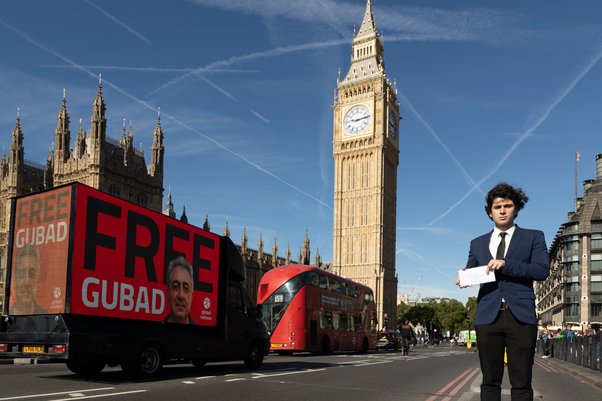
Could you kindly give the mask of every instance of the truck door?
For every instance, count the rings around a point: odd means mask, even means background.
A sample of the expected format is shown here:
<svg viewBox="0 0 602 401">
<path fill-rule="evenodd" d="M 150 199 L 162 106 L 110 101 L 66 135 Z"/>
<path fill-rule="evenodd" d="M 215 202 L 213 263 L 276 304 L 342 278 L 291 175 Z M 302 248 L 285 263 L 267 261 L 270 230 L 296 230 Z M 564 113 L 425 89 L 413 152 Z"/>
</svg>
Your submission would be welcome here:
<svg viewBox="0 0 602 401">
<path fill-rule="evenodd" d="M 248 329 L 250 324 L 249 317 L 252 312 L 250 305 L 250 301 L 247 301 L 248 296 L 240 284 L 231 282 L 228 288 L 228 296 L 229 300 L 228 307 L 228 336 L 227 347 L 229 355 L 235 357 L 239 357 L 247 352 L 251 338 Z"/>
</svg>

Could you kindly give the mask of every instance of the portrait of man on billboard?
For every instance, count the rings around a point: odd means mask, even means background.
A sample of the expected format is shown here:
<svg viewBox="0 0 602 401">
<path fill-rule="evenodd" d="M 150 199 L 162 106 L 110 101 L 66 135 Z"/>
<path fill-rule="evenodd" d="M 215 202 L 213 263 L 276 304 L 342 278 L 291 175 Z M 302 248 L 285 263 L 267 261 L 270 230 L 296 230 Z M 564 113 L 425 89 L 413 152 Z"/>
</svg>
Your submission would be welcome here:
<svg viewBox="0 0 602 401">
<path fill-rule="evenodd" d="M 192 303 L 194 289 L 193 284 L 193 273 L 192 266 L 183 256 L 179 256 L 170 262 L 168 266 L 167 279 L 167 292 L 170 309 L 169 313 L 163 322 L 170 323 L 195 324 L 190 317 L 190 310 Z"/>
<path fill-rule="evenodd" d="M 49 312 L 37 304 L 36 297 L 40 272 L 40 254 L 37 246 L 26 244 L 17 252 L 12 274 L 12 288 L 14 291 L 14 300 L 10 307 L 9 314 L 44 314 Z"/>
</svg>

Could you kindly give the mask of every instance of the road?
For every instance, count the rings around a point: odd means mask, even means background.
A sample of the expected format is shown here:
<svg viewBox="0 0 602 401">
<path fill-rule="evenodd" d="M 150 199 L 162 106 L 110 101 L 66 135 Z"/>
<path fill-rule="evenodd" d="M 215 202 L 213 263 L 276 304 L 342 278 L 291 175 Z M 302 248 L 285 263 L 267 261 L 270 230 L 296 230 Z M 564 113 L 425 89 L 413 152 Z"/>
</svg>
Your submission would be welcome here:
<svg viewBox="0 0 602 401">
<path fill-rule="evenodd" d="M 51 363 L 32 365 L 20 365 L 0 364 L 0 401 L 15 400 L 67 400 L 101 398 L 109 400 L 138 400 L 142 401 L 165 400 L 191 401 L 195 400 L 257 400 L 290 401 L 294 400 L 331 401 L 387 401 L 392 400 L 414 401 L 479 401 L 480 372 L 476 353 L 457 347 L 412 348 L 409 357 L 393 352 L 373 352 L 366 354 L 338 354 L 321 356 L 305 355 L 281 356 L 269 355 L 260 371 L 248 371 L 239 362 L 209 364 L 201 369 L 186 365 L 167 365 L 158 379 L 150 381 L 133 381 L 123 376 L 119 368 L 108 368 L 92 380 L 79 378 L 71 373 L 64 364 Z M 593 386 L 570 373 L 556 361 L 538 358 L 534 367 L 534 387 L 537 397 L 547 401 L 565 401 L 569 399 L 592 401 L 602 399 L 602 389 Z M 510 400 L 509 395 L 503 395 L 502 400 Z"/>
</svg>

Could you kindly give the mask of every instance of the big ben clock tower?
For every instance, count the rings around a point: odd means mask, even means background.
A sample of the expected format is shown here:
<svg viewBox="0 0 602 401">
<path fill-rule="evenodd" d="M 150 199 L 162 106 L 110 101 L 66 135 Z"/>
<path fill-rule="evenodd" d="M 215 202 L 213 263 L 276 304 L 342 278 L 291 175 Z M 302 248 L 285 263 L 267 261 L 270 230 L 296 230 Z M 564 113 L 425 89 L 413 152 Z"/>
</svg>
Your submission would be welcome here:
<svg viewBox="0 0 602 401">
<path fill-rule="evenodd" d="M 374 293 L 380 327 L 394 328 L 396 322 L 396 304 L 397 282 L 395 271 L 397 169 L 399 156 L 399 140 L 398 136 L 399 108 L 396 92 L 386 75 L 383 57 L 383 44 L 376 30 L 372 9 L 371 0 L 367 0 L 366 8 L 361 27 L 353 39 L 351 65 L 344 79 L 339 76 L 334 104 L 333 152 L 334 158 L 334 204 L 333 269 L 338 274 L 371 287 Z"/>
</svg>

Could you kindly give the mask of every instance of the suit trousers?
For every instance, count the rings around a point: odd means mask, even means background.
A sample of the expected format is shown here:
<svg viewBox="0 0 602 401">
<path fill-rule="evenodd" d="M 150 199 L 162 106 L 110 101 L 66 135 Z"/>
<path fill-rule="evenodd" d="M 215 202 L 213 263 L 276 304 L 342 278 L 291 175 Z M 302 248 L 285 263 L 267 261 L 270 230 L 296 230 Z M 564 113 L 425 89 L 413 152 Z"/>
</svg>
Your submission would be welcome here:
<svg viewBox="0 0 602 401">
<path fill-rule="evenodd" d="M 532 373 L 537 335 L 537 325 L 525 324 L 517 321 L 508 308 L 499 312 L 494 322 L 490 324 L 476 326 L 478 351 L 483 380 L 481 386 L 481 401 L 501 401 L 501 388 L 504 372 L 504 351 L 507 355 L 508 374 L 511 386 L 511 401 L 533 401 L 532 378 Z"/>
</svg>

